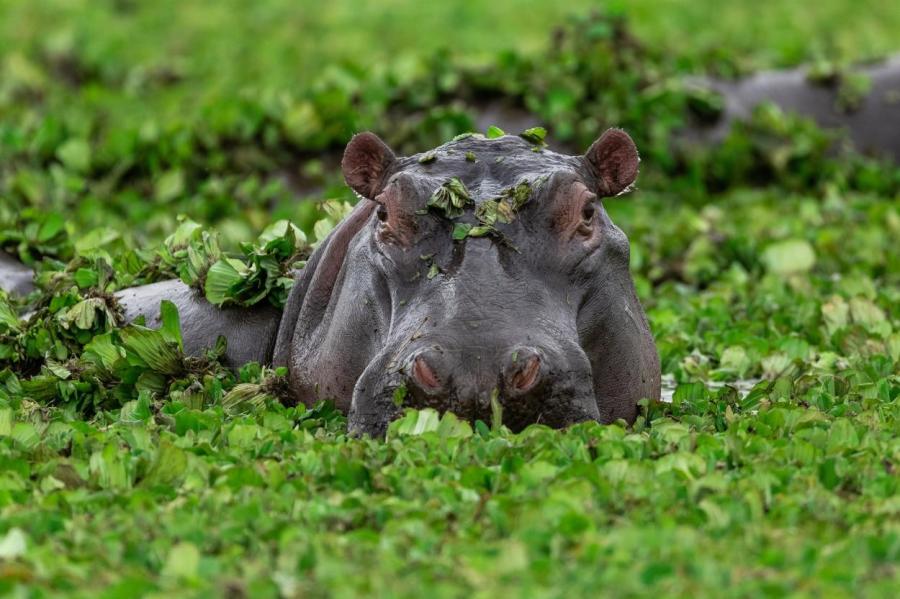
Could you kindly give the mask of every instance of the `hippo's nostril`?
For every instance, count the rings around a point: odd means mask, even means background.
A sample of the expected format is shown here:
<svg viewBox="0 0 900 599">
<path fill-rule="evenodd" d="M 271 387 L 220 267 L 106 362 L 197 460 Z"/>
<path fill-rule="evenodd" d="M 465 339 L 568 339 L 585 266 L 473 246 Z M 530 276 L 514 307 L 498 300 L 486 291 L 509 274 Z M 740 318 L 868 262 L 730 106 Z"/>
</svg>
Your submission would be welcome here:
<svg viewBox="0 0 900 599">
<path fill-rule="evenodd" d="M 418 355 L 414 360 L 412 366 L 412 375 L 416 382 L 425 389 L 432 390 L 440 388 L 441 384 L 435 372 L 422 355 Z"/>
<path fill-rule="evenodd" d="M 535 350 L 528 348 L 524 348 L 514 351 L 507 366 L 506 373 L 506 378 L 509 389 L 517 393 L 524 393 L 534 388 L 540 379 L 541 365 L 541 359 L 539 354 Z"/>
</svg>

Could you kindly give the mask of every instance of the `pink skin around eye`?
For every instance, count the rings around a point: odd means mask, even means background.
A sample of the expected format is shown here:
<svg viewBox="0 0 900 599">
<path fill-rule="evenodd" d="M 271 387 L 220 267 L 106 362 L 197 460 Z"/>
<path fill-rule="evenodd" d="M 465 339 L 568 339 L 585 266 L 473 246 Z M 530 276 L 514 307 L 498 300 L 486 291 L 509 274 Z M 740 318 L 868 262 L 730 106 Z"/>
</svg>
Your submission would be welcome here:
<svg viewBox="0 0 900 599">
<path fill-rule="evenodd" d="M 376 201 L 380 204 L 378 218 L 381 223 L 378 234 L 381 241 L 407 247 L 413 240 L 416 230 L 415 215 L 406 210 L 403 205 L 398 186 L 392 185 L 376 197 Z"/>
<path fill-rule="evenodd" d="M 596 217 L 595 213 L 591 211 L 590 220 L 586 221 L 586 206 L 597 200 L 596 196 L 582 182 L 576 182 L 559 190 L 557 194 L 557 202 L 556 215 L 554 219 L 554 229 L 566 239 L 571 239 L 577 236 L 589 237 L 593 235 L 596 228 L 594 225 Z"/>
</svg>

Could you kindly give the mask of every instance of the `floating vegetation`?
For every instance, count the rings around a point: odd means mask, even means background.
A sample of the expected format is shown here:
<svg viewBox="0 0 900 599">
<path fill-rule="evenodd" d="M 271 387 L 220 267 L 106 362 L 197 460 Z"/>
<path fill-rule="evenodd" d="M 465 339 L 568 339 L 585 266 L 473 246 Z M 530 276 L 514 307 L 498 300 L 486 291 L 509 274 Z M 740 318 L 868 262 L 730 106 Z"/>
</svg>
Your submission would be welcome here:
<svg viewBox="0 0 900 599">
<path fill-rule="evenodd" d="M 427 202 L 427 206 L 447 218 L 454 218 L 460 216 L 464 213 L 466 207 L 474 205 L 474 202 L 470 195 L 468 190 L 462 181 L 457 176 L 449 179 L 438 188 L 432 195 Z"/>
</svg>

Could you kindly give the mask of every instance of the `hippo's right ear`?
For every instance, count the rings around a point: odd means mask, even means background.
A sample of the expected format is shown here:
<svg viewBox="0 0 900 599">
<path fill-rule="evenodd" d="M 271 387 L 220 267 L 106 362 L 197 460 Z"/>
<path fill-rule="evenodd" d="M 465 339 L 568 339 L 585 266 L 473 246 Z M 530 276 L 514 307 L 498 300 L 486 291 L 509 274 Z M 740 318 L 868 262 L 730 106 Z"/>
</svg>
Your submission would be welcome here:
<svg viewBox="0 0 900 599">
<path fill-rule="evenodd" d="M 604 132 L 592 145 L 585 154 L 585 162 L 589 170 L 596 180 L 597 186 L 596 192 L 602 197 L 615 196 L 628 190 L 633 184 L 637 176 L 640 161 L 637 148 L 630 136 L 624 130 L 613 128 Z"/>
<path fill-rule="evenodd" d="M 342 161 L 342 170 L 346 183 L 360 196 L 373 200 L 383 189 L 387 175 L 396 160 L 394 153 L 378 136 L 370 132 L 364 132 L 353 136 L 345 149 Z"/>
</svg>

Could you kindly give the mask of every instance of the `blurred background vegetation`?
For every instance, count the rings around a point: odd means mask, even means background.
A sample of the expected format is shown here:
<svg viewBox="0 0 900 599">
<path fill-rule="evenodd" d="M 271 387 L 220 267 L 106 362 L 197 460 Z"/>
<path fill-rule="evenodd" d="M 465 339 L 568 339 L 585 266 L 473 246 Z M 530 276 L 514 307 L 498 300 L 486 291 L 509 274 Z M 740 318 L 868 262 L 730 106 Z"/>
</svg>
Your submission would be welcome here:
<svg viewBox="0 0 900 599">
<path fill-rule="evenodd" d="M 733 3 L 656 0 L 557 3 L 516 1 L 423 3 L 404 0 L 311 2 L 77 0 L 0 1 L 0 190 L 10 223 L 9 210 L 65 208 L 80 226 L 141 223 L 135 233 L 140 244 L 158 240 L 173 230 L 175 214 L 185 212 L 200 222 L 217 223 L 230 244 L 255 235 L 274 217 L 292 218 L 308 230 L 317 216 L 312 204 L 297 205 L 297 196 L 350 198 L 335 171 L 337 153 L 353 132 L 372 128 L 404 152 L 422 151 L 480 123 L 492 100 L 525 112 L 532 122 L 549 128 L 551 142 L 581 150 L 607 125 L 626 126 L 639 141 L 648 167 L 672 166 L 667 137 L 680 118 L 679 99 L 663 98 L 673 78 L 703 72 L 729 76 L 761 68 L 787 66 L 813 60 L 844 62 L 876 58 L 898 49 L 900 9 L 897 3 L 830 0 L 813 3 L 773 0 Z"/>
<path fill-rule="evenodd" d="M 737 77 L 752 71 L 814 62 L 823 73 L 900 51 L 900 1 L 798 0 L 611 0 L 604 2 L 265 0 L 0 0 L 0 248 L 38 269 L 37 290 L 27 300 L 0 295 L 0 594 L 131 597 L 157 590 L 171 596 L 420 596 L 424 587 L 436 596 L 593 596 L 897 596 L 900 532 L 897 528 L 900 388 L 900 168 L 856 155 L 830 151 L 831 137 L 810 124 L 766 107 L 717 146 L 688 151 L 672 143 L 680 126 L 718 114 L 718 98 L 683 85 L 689 76 Z M 217 364 L 215 354 L 188 360 L 174 342 L 175 321 L 140 338 L 166 350 L 145 359 L 132 327 L 118 328 L 114 291 L 130 285 L 177 276 L 200 288 L 214 264 L 235 264 L 216 301 L 283 303 L 293 267 L 355 201 L 338 172 L 341 151 L 353 132 L 373 129 L 401 153 L 423 152 L 461 132 L 483 129 L 494 120 L 547 127 L 550 148 L 579 153 L 608 126 L 626 127 L 643 153 L 638 191 L 603 203 L 630 240 L 633 278 L 655 337 L 672 403 L 645 403 L 634 427 L 586 423 L 562 432 L 536 426 L 519 435 L 426 412 L 409 412 L 385 441 L 347 438 L 344 417 L 328 407 L 285 407 L 277 398 L 282 378 L 254 363 L 233 373 Z"/>
</svg>

